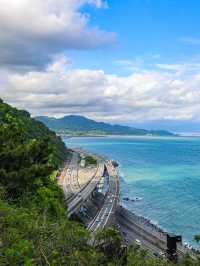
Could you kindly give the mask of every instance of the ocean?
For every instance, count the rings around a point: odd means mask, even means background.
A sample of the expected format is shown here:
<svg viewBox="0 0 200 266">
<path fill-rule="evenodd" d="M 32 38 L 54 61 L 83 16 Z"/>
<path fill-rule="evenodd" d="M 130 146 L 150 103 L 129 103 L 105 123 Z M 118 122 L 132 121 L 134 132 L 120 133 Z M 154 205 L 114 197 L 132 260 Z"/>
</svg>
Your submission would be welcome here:
<svg viewBox="0 0 200 266">
<path fill-rule="evenodd" d="M 193 240 L 194 235 L 200 233 L 200 138 L 190 137 L 122 137 L 77 137 L 75 138 L 63 138 L 68 147 L 79 147 L 106 156 L 119 162 L 120 166 L 120 186 L 121 204 L 128 208 L 128 209 L 153 221 L 166 231 L 184 236 L 182 241 L 186 241 L 196 247 L 200 248 Z M 134 202 L 122 200 L 126 197 L 133 198 L 138 197 L 143 198 L 139 201 Z"/>
</svg>

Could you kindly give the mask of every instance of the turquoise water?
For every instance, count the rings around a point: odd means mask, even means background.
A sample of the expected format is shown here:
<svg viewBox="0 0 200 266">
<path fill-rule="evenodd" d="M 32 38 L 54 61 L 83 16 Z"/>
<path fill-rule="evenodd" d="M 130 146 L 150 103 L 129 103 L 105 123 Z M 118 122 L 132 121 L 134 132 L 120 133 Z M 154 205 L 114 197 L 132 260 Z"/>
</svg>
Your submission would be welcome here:
<svg viewBox="0 0 200 266">
<path fill-rule="evenodd" d="M 159 224 L 162 228 L 172 233 L 181 234 L 186 241 L 195 245 L 192 239 L 194 235 L 200 233 L 200 138 L 165 138 L 119 137 L 93 137 L 89 138 L 73 138 L 65 139 L 66 145 L 72 147 L 80 147 L 109 157 L 116 160 L 120 163 L 121 179 L 121 198 L 126 197 L 142 197 L 142 200 L 137 202 L 122 202 L 127 208 L 152 220 Z"/>
</svg>

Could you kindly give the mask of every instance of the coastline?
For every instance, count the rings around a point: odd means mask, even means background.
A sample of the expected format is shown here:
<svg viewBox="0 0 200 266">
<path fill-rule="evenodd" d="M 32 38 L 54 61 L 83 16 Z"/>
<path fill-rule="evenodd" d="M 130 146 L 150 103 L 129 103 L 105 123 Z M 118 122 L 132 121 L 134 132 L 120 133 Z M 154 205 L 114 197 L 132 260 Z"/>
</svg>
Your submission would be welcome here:
<svg viewBox="0 0 200 266">
<path fill-rule="evenodd" d="M 122 197 L 120 197 L 120 207 L 121 207 L 125 209 L 125 211 L 129 212 L 140 225 L 144 229 L 148 231 L 150 230 L 151 231 L 155 234 L 161 235 L 165 239 L 168 233 L 171 234 L 168 231 L 160 226 L 160 224 L 156 223 L 150 218 L 140 214 L 134 211 L 129 208 L 124 204 L 123 203 Z M 82 153 L 83 153 L 95 156 L 100 158 L 103 160 L 112 160 L 112 159 L 102 155 L 92 152 L 89 151 L 83 148 L 76 147 L 74 147 L 71 149 L 77 152 Z M 189 245 L 190 249 L 187 250 L 193 250 L 191 251 L 199 253 L 199 250 L 195 247 L 191 247 L 193 246 Z M 184 248 L 185 249 L 187 247 L 182 246 L 182 248 Z M 120 164 L 118 164 L 118 165 L 120 169 Z M 120 170 L 119 168 L 119 172 L 120 174 Z M 120 176 L 121 178 L 121 173 Z M 122 205 L 121 203 L 122 201 Z"/>
<path fill-rule="evenodd" d="M 125 137 L 124 138 L 156 138 L 168 139 L 166 138 L 177 138 L 191 137 L 189 136 L 184 136 L 173 134 L 175 135 L 147 135 L 128 135 L 118 134 L 120 135 L 115 134 L 113 135 L 109 134 L 101 135 L 75 135 L 61 134 L 57 133 L 60 137 L 69 138 L 91 138 L 95 137 L 100 138 L 107 138 L 112 137 L 121 138 Z"/>
</svg>

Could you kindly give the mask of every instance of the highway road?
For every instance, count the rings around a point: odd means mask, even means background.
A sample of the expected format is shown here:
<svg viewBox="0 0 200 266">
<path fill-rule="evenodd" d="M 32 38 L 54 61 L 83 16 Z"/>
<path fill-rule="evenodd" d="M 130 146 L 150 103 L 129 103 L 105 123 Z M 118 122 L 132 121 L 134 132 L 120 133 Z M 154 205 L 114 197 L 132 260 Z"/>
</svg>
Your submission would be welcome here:
<svg viewBox="0 0 200 266">
<path fill-rule="evenodd" d="M 76 193 L 80 190 L 78 179 L 78 168 L 79 154 L 73 151 L 71 160 L 68 166 L 69 167 L 65 167 L 65 173 L 63 178 L 63 182 L 62 184 L 63 190 L 66 200 Z"/>
<path fill-rule="evenodd" d="M 60 177 L 58 180 L 59 183 L 62 187 L 68 207 L 68 214 L 69 216 L 80 208 L 81 204 L 90 196 L 97 186 L 97 185 L 100 181 L 104 173 L 105 165 L 104 161 L 101 159 L 97 159 L 97 163 L 96 170 L 91 168 L 88 169 L 88 178 L 86 172 L 84 173 L 85 177 L 80 173 L 80 177 L 79 174 L 79 170 L 82 170 L 79 166 L 80 158 L 80 153 L 75 151 L 72 153 L 72 157 L 70 161 L 71 162 L 68 162 L 61 173 Z M 83 181 L 81 185 L 80 186 L 80 182 L 79 178 L 86 178 L 84 183 Z"/>
<path fill-rule="evenodd" d="M 70 163 L 65 168 L 62 174 L 62 179 L 61 183 L 68 207 L 68 214 L 69 216 L 80 209 L 80 207 L 92 193 L 100 182 L 104 173 L 105 165 L 107 169 L 109 177 L 108 180 L 109 180 L 108 191 L 105 197 L 105 200 L 103 205 L 100 209 L 97 214 L 92 220 L 88 226 L 88 229 L 93 232 L 103 228 L 108 224 L 115 211 L 116 205 L 118 201 L 119 196 L 119 192 L 118 175 L 116 168 L 113 166 L 111 161 L 105 161 L 102 157 L 98 159 L 98 163 L 96 172 L 92 178 L 82 187 L 80 187 L 79 182 L 78 171 L 80 154 L 79 156 L 79 150 L 72 153 L 72 157 Z"/>
<path fill-rule="evenodd" d="M 101 208 L 97 214 L 93 219 L 88 225 L 88 230 L 92 232 L 96 232 L 97 230 L 102 229 L 109 224 L 112 219 L 114 212 L 115 214 L 116 205 L 118 201 L 119 194 L 118 179 L 118 174 L 116 170 L 113 166 L 111 162 L 108 162 L 106 165 L 109 177 L 109 188 L 107 193 L 103 204 Z"/>
<path fill-rule="evenodd" d="M 97 170 L 95 174 L 91 180 L 68 202 L 68 214 L 69 216 L 80 208 L 80 204 L 84 202 L 92 193 L 101 179 L 102 175 L 103 177 L 104 169 L 104 164 L 102 163 L 100 163 L 97 168 Z"/>
</svg>

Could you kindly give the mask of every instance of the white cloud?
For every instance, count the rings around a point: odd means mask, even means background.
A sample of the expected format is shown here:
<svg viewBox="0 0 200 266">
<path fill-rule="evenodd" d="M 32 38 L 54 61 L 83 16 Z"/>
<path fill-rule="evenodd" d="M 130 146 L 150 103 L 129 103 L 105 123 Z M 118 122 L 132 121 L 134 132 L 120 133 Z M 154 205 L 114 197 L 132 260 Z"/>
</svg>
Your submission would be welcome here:
<svg viewBox="0 0 200 266">
<path fill-rule="evenodd" d="M 56 59 L 45 71 L 31 71 L 23 74 L 17 73 L 8 76 L 4 71 L 4 77 L 0 91 L 4 100 L 16 106 L 30 110 L 33 115 L 49 115 L 58 116 L 71 113 L 81 114 L 101 120 L 106 120 L 114 122 L 120 121 L 129 122 L 168 119 L 187 119 L 200 119 L 200 72 L 194 73 L 188 76 L 178 76 L 172 72 L 164 71 L 148 71 L 135 73 L 128 76 L 124 76 L 110 75 L 101 70 L 77 69 L 70 69 L 70 64 L 65 58 L 61 57 Z"/>
<path fill-rule="evenodd" d="M 183 37 L 178 40 L 181 41 L 183 43 L 191 45 L 200 45 L 200 38 L 190 37 Z"/>
<path fill-rule="evenodd" d="M 26 70 L 28 66 L 37 68 L 42 67 L 50 60 L 52 56 L 58 53 L 61 53 L 67 49 L 90 49 L 97 48 L 109 44 L 115 40 L 115 33 L 109 33 L 99 29 L 98 27 L 92 27 L 89 25 L 90 19 L 89 15 L 80 11 L 81 7 L 86 4 L 94 5 L 97 8 L 105 8 L 107 5 L 105 1 L 101 0 L 47 0 L 43 1 L 39 0 L 0 0 L 0 65 L 6 66 L 9 68 L 24 67 Z"/>
<path fill-rule="evenodd" d="M 157 67 L 161 69 L 174 71 L 178 71 L 178 72 L 182 70 L 184 66 L 180 64 L 156 64 Z"/>
<path fill-rule="evenodd" d="M 200 63 L 190 62 L 184 62 L 186 63 L 172 64 L 162 64 L 164 63 L 156 64 L 155 67 L 157 68 L 166 71 L 170 71 L 174 72 L 177 76 L 186 73 L 190 73 L 198 71 L 200 71 Z"/>
</svg>

